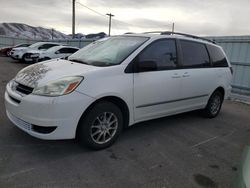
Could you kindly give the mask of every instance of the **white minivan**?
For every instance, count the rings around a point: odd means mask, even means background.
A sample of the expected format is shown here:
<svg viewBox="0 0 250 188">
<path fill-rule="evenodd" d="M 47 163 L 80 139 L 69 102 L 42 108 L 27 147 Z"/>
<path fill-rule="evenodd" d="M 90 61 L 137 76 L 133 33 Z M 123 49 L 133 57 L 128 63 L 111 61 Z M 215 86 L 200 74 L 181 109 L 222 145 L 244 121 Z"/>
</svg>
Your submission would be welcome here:
<svg viewBox="0 0 250 188">
<path fill-rule="evenodd" d="M 93 149 L 100 149 L 108 147 L 117 139 L 123 128 L 130 126 L 138 122 L 189 111 L 201 109 L 207 117 L 212 118 L 218 115 L 223 101 L 228 95 L 231 89 L 230 83 L 232 78 L 232 68 L 221 47 L 209 40 L 194 36 L 180 33 L 162 32 L 163 33 L 128 34 L 106 38 L 92 43 L 70 56 L 68 60 L 56 59 L 43 62 L 29 66 L 20 71 L 7 85 L 5 95 L 5 104 L 8 117 L 18 127 L 32 136 L 43 139 L 71 139 L 76 138 L 85 145 Z"/>
</svg>

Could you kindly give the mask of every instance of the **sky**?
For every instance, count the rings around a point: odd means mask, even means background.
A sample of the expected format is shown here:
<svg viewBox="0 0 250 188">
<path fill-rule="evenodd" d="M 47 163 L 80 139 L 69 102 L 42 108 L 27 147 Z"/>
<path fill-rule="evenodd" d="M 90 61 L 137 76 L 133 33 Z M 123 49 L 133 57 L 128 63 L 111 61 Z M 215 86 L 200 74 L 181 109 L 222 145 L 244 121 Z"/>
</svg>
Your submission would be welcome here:
<svg viewBox="0 0 250 188">
<path fill-rule="evenodd" d="M 76 0 L 76 33 L 81 33 L 86 34 L 91 33 L 104 32 L 108 33 L 108 17 L 105 13 L 111 13 L 115 15 L 112 20 L 112 28 L 111 35 L 121 34 L 127 32 L 134 32 L 161 31 L 171 30 L 172 23 L 175 22 L 175 32 L 183 32 L 198 35 L 222 36 L 225 35 L 250 35 L 250 13 L 249 9 L 250 5 L 250 0 L 210 0 L 206 1 L 198 0 Z M 23 23 L 35 26 L 40 26 L 48 28 L 53 28 L 69 35 L 72 31 L 72 0 L 0 0 L 0 22 L 8 22 Z M 84 7 L 83 5 L 87 6 L 99 13 L 94 12 Z"/>
</svg>

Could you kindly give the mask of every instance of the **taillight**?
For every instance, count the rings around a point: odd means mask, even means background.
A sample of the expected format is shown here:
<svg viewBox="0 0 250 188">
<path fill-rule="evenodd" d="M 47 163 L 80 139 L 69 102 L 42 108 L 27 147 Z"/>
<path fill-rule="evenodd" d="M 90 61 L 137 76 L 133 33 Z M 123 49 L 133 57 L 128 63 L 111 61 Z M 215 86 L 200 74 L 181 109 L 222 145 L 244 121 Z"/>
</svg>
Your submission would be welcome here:
<svg viewBox="0 0 250 188">
<path fill-rule="evenodd" d="M 233 76 L 233 69 L 234 68 L 230 67 L 230 71 Z"/>
</svg>

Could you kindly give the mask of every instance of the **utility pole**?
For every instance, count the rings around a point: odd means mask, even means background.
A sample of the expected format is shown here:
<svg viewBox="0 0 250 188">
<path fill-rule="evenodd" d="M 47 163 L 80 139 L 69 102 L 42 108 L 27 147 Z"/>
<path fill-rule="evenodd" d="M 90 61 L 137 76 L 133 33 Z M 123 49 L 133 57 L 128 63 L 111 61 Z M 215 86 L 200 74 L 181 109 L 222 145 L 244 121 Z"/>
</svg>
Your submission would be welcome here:
<svg viewBox="0 0 250 188">
<path fill-rule="evenodd" d="M 172 33 L 174 33 L 175 25 L 174 21 L 172 24 Z"/>
<path fill-rule="evenodd" d="M 110 13 L 109 14 L 105 14 L 109 16 L 109 35 L 110 37 L 111 29 L 111 17 L 115 16 Z"/>
<path fill-rule="evenodd" d="M 75 4 L 76 0 L 72 0 L 72 37 L 74 40 L 75 36 Z"/>
</svg>

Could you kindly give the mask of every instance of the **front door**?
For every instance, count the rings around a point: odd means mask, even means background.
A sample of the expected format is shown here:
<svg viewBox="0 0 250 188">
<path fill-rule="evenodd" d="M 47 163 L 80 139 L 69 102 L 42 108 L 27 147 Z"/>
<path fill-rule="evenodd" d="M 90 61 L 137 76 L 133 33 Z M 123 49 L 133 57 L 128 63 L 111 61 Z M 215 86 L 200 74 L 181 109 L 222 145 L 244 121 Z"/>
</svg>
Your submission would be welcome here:
<svg viewBox="0 0 250 188">
<path fill-rule="evenodd" d="M 176 47 L 176 41 L 172 39 L 161 39 L 152 43 L 138 55 L 135 59 L 134 63 L 138 64 L 148 62 L 154 62 L 156 65 L 156 69 L 152 71 L 139 71 L 138 73 L 134 73 L 134 113 L 135 121 L 150 119 L 163 116 L 175 112 L 179 109 L 177 98 L 178 100 L 181 96 L 181 80 L 182 78 L 180 74 L 181 70 L 178 69 L 178 65 Z"/>
</svg>

